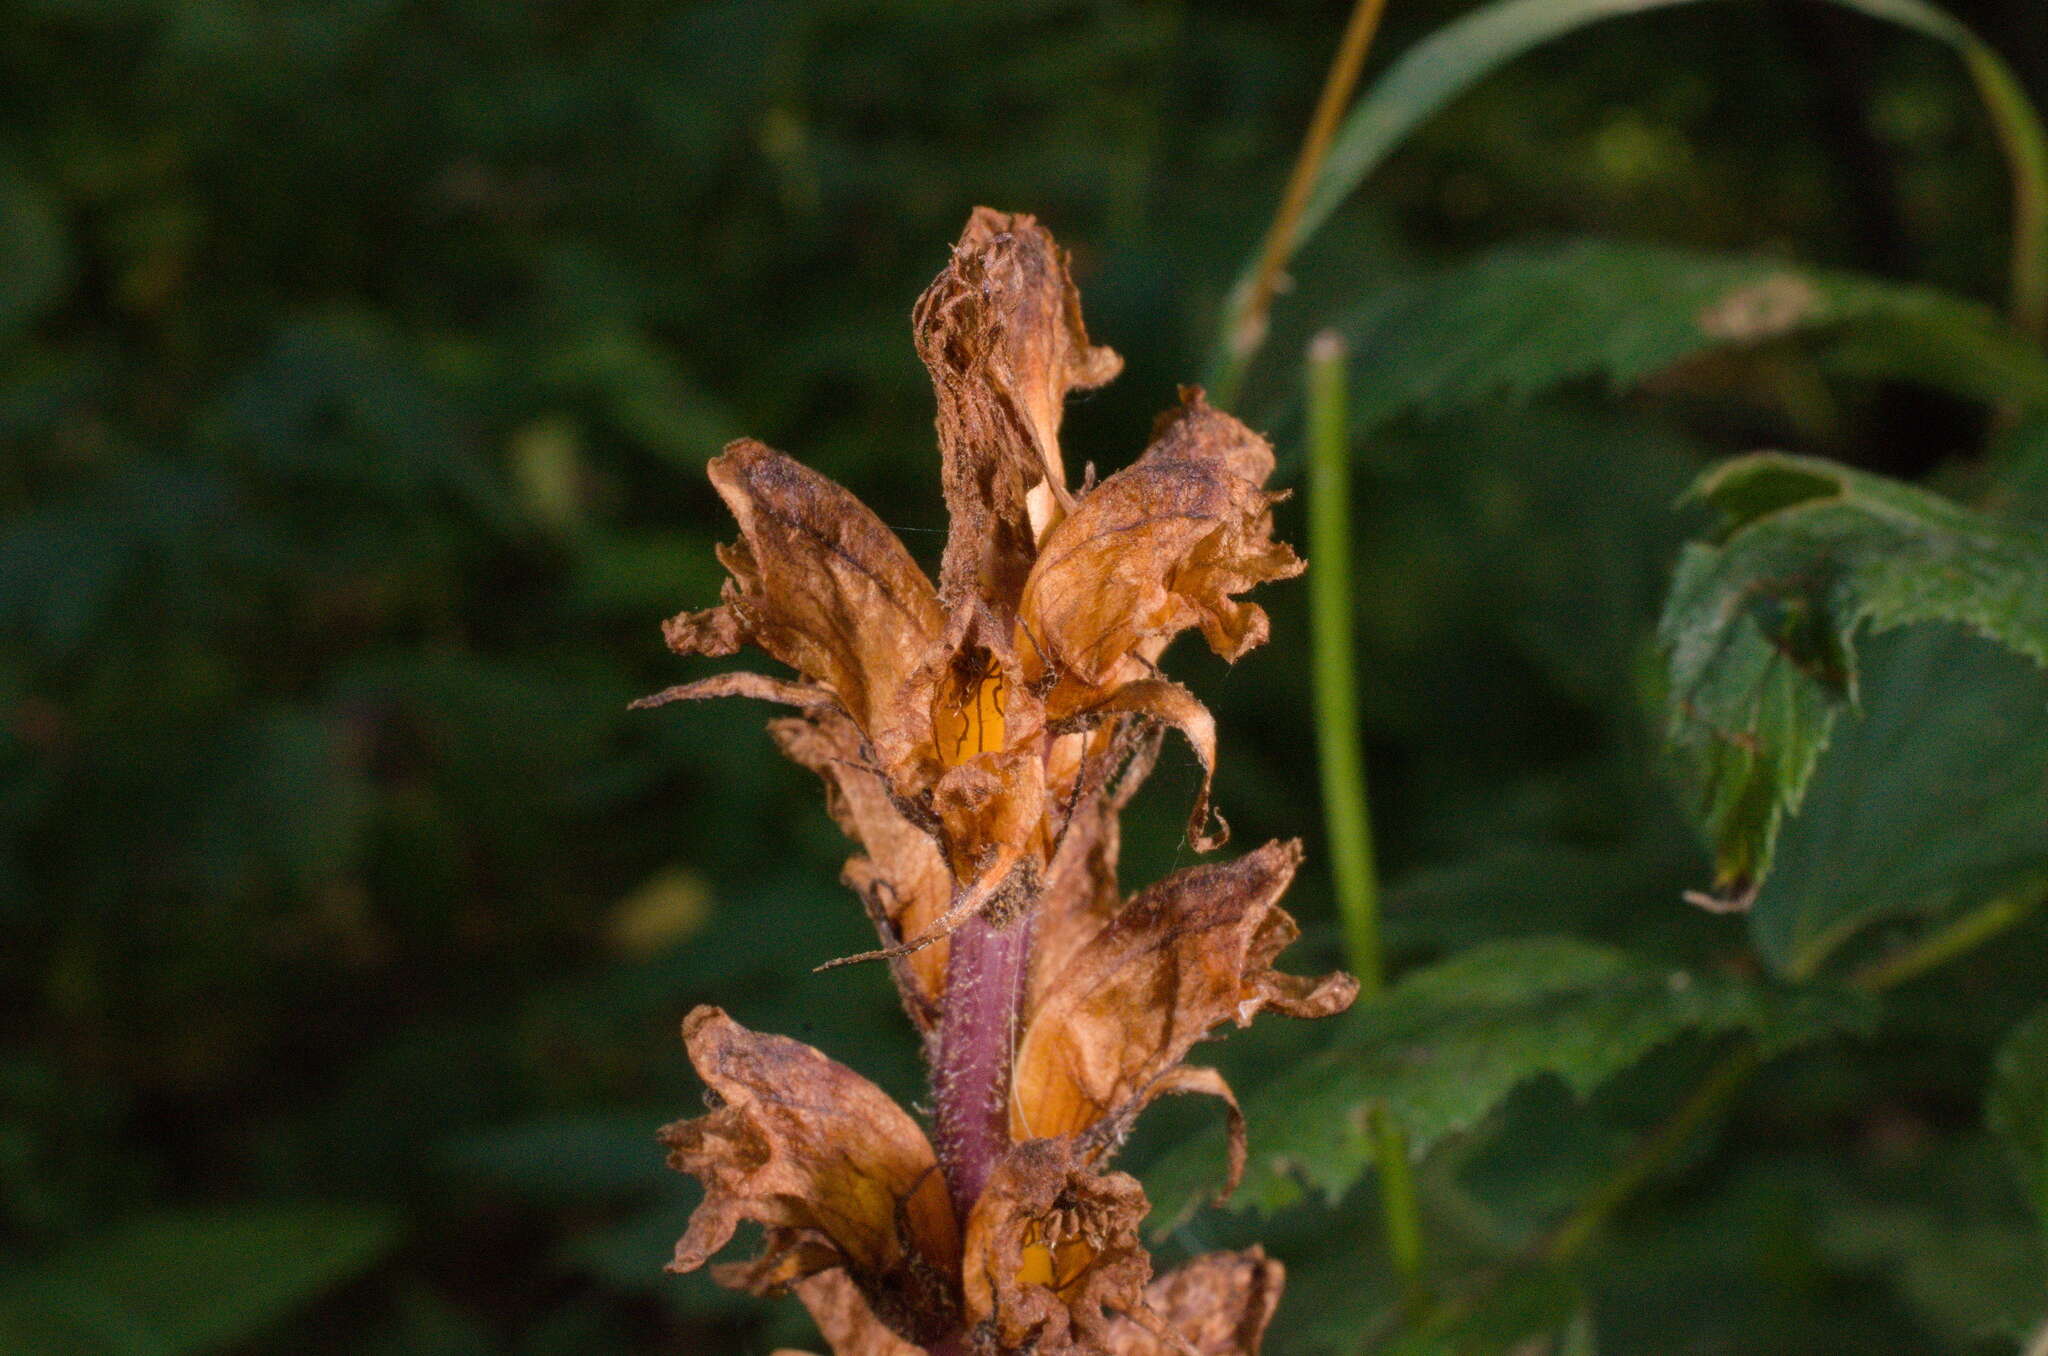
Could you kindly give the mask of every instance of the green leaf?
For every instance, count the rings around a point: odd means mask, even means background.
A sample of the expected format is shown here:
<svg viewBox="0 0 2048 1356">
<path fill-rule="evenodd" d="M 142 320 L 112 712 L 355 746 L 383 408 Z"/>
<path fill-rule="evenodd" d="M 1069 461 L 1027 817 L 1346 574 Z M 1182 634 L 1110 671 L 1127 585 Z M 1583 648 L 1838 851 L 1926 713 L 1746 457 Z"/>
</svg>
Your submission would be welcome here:
<svg viewBox="0 0 2048 1356">
<path fill-rule="evenodd" d="M 0 1349 L 51 1356 L 187 1356 L 243 1342 L 376 1262 L 400 1240 L 397 1218 L 384 1210 L 336 1205 L 293 1204 L 166 1212 L 145 1216 L 84 1241 L 0 1286 Z"/>
<path fill-rule="evenodd" d="M 1331 144 L 1315 186 L 1296 225 L 1296 247 L 1304 246 L 1333 213 L 1408 137 L 1454 99 L 1509 62 L 1543 44 L 1601 20 L 1690 4 L 1698 0 L 1496 0 L 1442 27 L 1401 55 L 1352 107 Z M 1838 5 L 1918 32 L 1950 46 L 1962 57 L 1990 117 L 2013 178 L 2016 218 L 2012 273 L 2014 310 L 2023 327 L 2037 333 L 2044 306 L 2048 306 L 2048 137 L 2007 64 L 1966 27 L 1924 0 L 1831 0 Z M 1258 266 L 1256 254 L 1245 269 L 1247 280 Z M 1230 317 L 1220 352 L 1228 353 Z"/>
<path fill-rule="evenodd" d="M 61 222 L 48 199 L 29 183 L 9 170 L 0 169 L 0 338 L 11 338 L 28 326 L 61 292 L 71 268 Z"/>
<path fill-rule="evenodd" d="M 1389 1356 L 1490 1356 L 1511 1351 L 1553 1350 L 1549 1335 L 1581 1329 L 1576 1317 L 1583 1312 L 1584 1299 L 1578 1284 L 1566 1274 L 1550 1269 L 1535 1269 L 1512 1275 L 1471 1302 L 1446 1304 L 1382 1350 Z"/>
<path fill-rule="evenodd" d="M 2048 405 L 2048 354 L 2012 334 L 1987 307 L 1936 291 L 1761 259 L 1703 254 L 1638 244 L 1582 240 L 1500 250 L 1428 280 L 1389 292 L 1344 326 L 1362 355 L 1354 394 L 1362 422 L 1375 423 L 1412 409 L 1437 412 L 1506 397 L 1525 399 L 1572 380 L 1599 379 L 1618 390 L 1700 353 L 1797 336 L 1815 337 L 1836 366 L 1935 385 L 1978 400 Z"/>
<path fill-rule="evenodd" d="M 2027 1200 L 2048 1227 L 2048 1007 L 2043 1007 L 2018 1024 L 2008 1035 L 1996 1055 L 1987 1103 L 1987 1119 L 1992 1129 L 2004 1137 L 2013 1154 Z"/>
<path fill-rule="evenodd" d="M 2048 891 L 2048 825 L 2039 808 L 2048 801 L 2048 679 L 2031 661 L 1951 627 L 1920 626 L 1874 638 L 1858 657 L 1860 697 L 1853 712 L 1837 722 L 1799 811 L 1785 821 L 1770 875 L 1758 893 L 1748 921 L 1758 948 L 1779 970 L 1809 974 L 1845 939 L 1879 919 L 1942 914 L 2011 892 Z"/>
<path fill-rule="evenodd" d="M 444 1145 L 440 1155 L 449 1168 L 460 1175 L 544 1204 L 586 1204 L 611 1198 L 643 1196 L 666 1185 L 674 1176 L 667 1171 L 655 1132 L 675 1115 L 651 1109 L 564 1114 L 540 1117 L 522 1123 L 469 1133 Z"/>
<path fill-rule="evenodd" d="M 1487 942 L 1408 976 L 1379 1001 L 1347 1017 L 1336 1047 L 1295 1065 L 1246 1098 L 1252 1150 L 1244 1185 L 1230 1203 L 1236 1208 L 1278 1209 L 1301 1198 L 1304 1184 L 1335 1200 L 1360 1178 L 1372 1160 L 1368 1119 L 1379 1110 L 1396 1118 L 1418 1158 L 1447 1136 L 1474 1126 L 1526 1081 L 1553 1074 L 1583 1097 L 1663 1044 L 1686 1034 L 1748 1030 L 1785 1044 L 1866 1021 L 1864 1004 L 1836 991 L 1775 989 L 1658 965 L 1614 949 L 1559 936 Z M 1170 1229 L 1216 1184 L 1222 1137 L 1216 1130 L 1175 1149 L 1145 1175 L 1158 1217 Z"/>
<path fill-rule="evenodd" d="M 1815 459 L 1763 453 L 1729 462 L 1700 479 L 1692 494 L 1720 514 L 1715 540 L 1689 546 L 1678 565 L 1659 632 L 1667 662 L 1669 736 L 1714 851 L 1717 891 L 1736 901 L 1752 898 L 1769 872 L 1784 818 L 1798 810 L 1842 712 L 1858 703 L 1857 637 L 1914 622 L 1949 622 L 2048 664 L 2048 533 L 1973 512 L 1921 490 Z M 1983 677 L 1999 718 L 2024 719 L 2025 700 L 2012 693 L 2009 673 Z M 1802 948 L 1821 944 L 1815 928 L 1759 923 L 1766 932 L 1797 934 Z M 1927 709 L 1946 719 L 1966 704 L 1943 698 Z M 1996 741 L 1999 731 L 1984 728 L 1974 738 Z"/>
</svg>

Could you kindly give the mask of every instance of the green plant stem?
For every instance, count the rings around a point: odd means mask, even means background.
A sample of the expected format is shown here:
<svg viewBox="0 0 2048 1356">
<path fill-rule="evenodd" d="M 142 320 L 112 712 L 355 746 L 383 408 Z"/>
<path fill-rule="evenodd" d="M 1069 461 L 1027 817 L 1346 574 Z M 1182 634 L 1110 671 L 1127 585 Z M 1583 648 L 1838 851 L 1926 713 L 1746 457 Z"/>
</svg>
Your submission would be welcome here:
<svg viewBox="0 0 2048 1356">
<path fill-rule="evenodd" d="M 1379 894 L 1357 704 L 1350 527 L 1350 457 L 1345 342 L 1333 331 L 1323 331 L 1310 346 L 1307 370 L 1309 442 L 1308 529 L 1313 681 L 1321 780 L 1333 874 L 1348 959 L 1366 997 L 1377 995 L 1385 980 L 1378 928 Z"/>
<path fill-rule="evenodd" d="M 2038 884 L 2000 895 L 1905 947 L 1864 967 L 1850 979 L 1851 986 L 1873 993 L 1881 993 L 1941 966 L 2020 922 L 2048 902 L 2048 893 Z"/>
<path fill-rule="evenodd" d="M 1321 781 L 1334 886 L 1348 960 L 1368 1000 L 1382 991 L 1385 980 L 1379 925 L 1379 894 L 1356 690 L 1350 527 L 1350 447 L 1345 344 L 1338 334 L 1325 330 L 1311 343 L 1306 370 L 1309 437 L 1309 580 L 1312 626 L 1312 667 Z M 1389 1251 L 1411 1312 L 1424 1302 L 1425 1253 L 1411 1163 L 1402 1130 L 1390 1117 L 1373 1116 L 1372 1143 Z"/>
<path fill-rule="evenodd" d="M 1280 203 L 1249 284 L 1234 297 L 1224 328 L 1225 359 L 1210 393 L 1218 406 L 1228 408 L 1234 403 L 1247 368 L 1266 338 L 1271 304 L 1296 245 L 1302 213 L 1320 177 L 1322 165 L 1356 85 L 1387 0 L 1356 0 Z"/>
<path fill-rule="evenodd" d="M 1537 1251 L 1542 1261 L 1560 1265 L 1579 1255 L 1616 1210 L 1681 1152 L 1699 1129 L 1739 1090 L 1762 1063 L 1762 1052 L 1754 1042 L 1745 1042 L 1725 1056 L 1667 1119 L 1636 1145 L 1617 1170 L 1548 1235 Z"/>
<path fill-rule="evenodd" d="M 1703 1124 L 1742 1087 L 1763 1062 L 1763 1051 L 1755 1041 L 1746 1041 L 1723 1058 L 1669 1118 L 1646 1136 L 1615 1171 L 1538 1247 L 1537 1256 L 1552 1264 L 1566 1262 L 1581 1252 L 1615 1211 L 1674 1158 Z M 2048 903 L 2048 892 L 2039 883 L 1999 896 L 1911 944 L 1863 968 L 1848 980 L 1850 987 L 1875 995 L 1886 992 L 1954 960 L 2022 921 Z"/>
</svg>

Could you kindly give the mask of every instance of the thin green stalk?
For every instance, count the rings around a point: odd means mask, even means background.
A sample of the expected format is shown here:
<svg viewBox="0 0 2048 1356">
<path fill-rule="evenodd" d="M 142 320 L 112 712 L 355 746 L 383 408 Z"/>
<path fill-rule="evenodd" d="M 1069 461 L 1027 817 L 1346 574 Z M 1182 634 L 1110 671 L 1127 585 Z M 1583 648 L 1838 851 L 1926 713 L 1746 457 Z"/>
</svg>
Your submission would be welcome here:
<svg viewBox="0 0 2048 1356">
<path fill-rule="evenodd" d="M 1333 875 L 1348 958 L 1368 998 L 1378 993 L 1385 981 L 1378 929 L 1379 894 L 1357 706 L 1350 527 L 1350 458 L 1345 343 L 1334 331 L 1323 331 L 1309 349 L 1307 372 L 1309 455 L 1308 503 L 1309 587 L 1313 634 L 1312 660 L 1320 768 Z"/>
<path fill-rule="evenodd" d="M 1546 1262 L 1562 1263 L 1581 1252 L 1615 1211 L 1671 1161 L 1712 1114 L 1728 1101 L 1762 1064 L 1762 1051 L 1754 1041 L 1746 1041 L 1728 1054 L 1665 1122 L 1649 1133 L 1621 1165 L 1544 1242 L 1537 1252 Z M 2048 905 L 2048 892 L 2037 882 L 2026 888 L 2001 895 L 1857 972 L 1847 981 L 1851 987 L 1873 994 L 1883 993 L 1921 976 L 1969 952 Z"/>
<path fill-rule="evenodd" d="M 1333 878 L 1348 960 L 1368 999 L 1385 987 L 1379 924 L 1379 893 L 1356 693 L 1349 479 L 1350 457 L 1345 345 L 1339 335 L 1325 330 L 1310 346 L 1306 371 L 1309 436 L 1309 526 L 1312 663 L 1320 771 Z M 1372 1142 L 1389 1251 L 1411 1312 L 1424 1298 L 1425 1253 L 1412 1170 L 1403 1132 L 1389 1117 L 1374 1116 Z"/>
<path fill-rule="evenodd" d="M 2000 895 L 1894 953 L 1876 961 L 1856 973 L 1849 983 L 1872 994 L 1883 992 L 1941 966 L 2018 923 L 2048 902 L 2048 893 L 2037 882 L 2024 889 Z"/>
<path fill-rule="evenodd" d="M 1301 215 L 1320 178 L 1323 163 L 1354 90 L 1386 4 L 1384 0 L 1356 0 L 1280 203 L 1247 286 L 1234 297 L 1224 328 L 1225 360 L 1212 385 L 1212 399 L 1224 409 L 1233 404 L 1249 364 L 1266 338 L 1271 305 L 1297 242 Z"/>
<path fill-rule="evenodd" d="M 1683 1150 L 1698 1130 L 1746 1083 L 1762 1062 L 1761 1050 L 1754 1042 L 1746 1042 L 1729 1053 L 1692 1092 L 1673 1114 L 1639 1143 L 1616 1170 L 1551 1233 L 1537 1251 L 1544 1261 L 1562 1265 L 1578 1255 L 1624 1202 L 1662 1170 Z"/>
</svg>

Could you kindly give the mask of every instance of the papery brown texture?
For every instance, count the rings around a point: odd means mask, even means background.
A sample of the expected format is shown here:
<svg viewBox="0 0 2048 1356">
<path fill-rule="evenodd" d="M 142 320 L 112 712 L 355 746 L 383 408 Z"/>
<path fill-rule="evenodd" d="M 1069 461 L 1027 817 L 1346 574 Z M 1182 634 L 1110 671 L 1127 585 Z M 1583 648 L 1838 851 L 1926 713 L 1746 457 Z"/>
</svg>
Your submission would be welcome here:
<svg viewBox="0 0 2048 1356">
<path fill-rule="evenodd" d="M 843 1271 L 821 1272 L 797 1284 L 795 1290 L 830 1346 L 833 1356 L 923 1356 L 924 1348 L 905 1341 L 877 1319 L 860 1292 Z M 809 1354 L 784 1350 L 772 1356 L 805 1356 Z"/>
<path fill-rule="evenodd" d="M 709 464 L 711 479 L 741 527 L 741 541 L 718 552 L 730 575 L 719 607 L 676 617 L 664 627 L 670 647 L 680 654 L 726 655 L 748 642 L 757 645 L 836 699 L 893 772 L 927 742 L 924 713 L 912 680 L 945 622 L 930 584 L 893 533 L 851 493 L 800 463 L 753 440 L 739 440 Z M 724 695 L 678 688 L 672 696 Z"/>
<path fill-rule="evenodd" d="M 1180 1065 L 1192 1046 L 1225 1020 L 1244 1026 L 1268 1007 L 1295 1017 L 1329 1016 L 1348 1007 L 1358 992 L 1355 978 L 1338 971 L 1313 980 L 1279 973 L 1271 964 L 1299 931 L 1278 903 L 1302 859 L 1299 842 L 1275 842 L 1230 863 L 1186 869 L 1140 893 L 1062 961 L 1059 975 L 1029 1013 L 1012 1071 L 1012 1137 L 1079 1135 L 1090 1146 L 1113 1147 L 1145 1104 L 1168 1092 L 1199 1091 L 1221 1096 L 1232 1105 L 1232 1182 L 1242 1161 L 1244 1139 L 1227 1087 L 1214 1072 Z"/>
<path fill-rule="evenodd" d="M 1070 1140 L 1042 1139 L 1018 1144 L 999 1164 L 973 1210 L 966 1227 L 962 1277 L 967 1321 L 978 1352 L 1028 1351 L 1037 1356 L 1079 1356 L 1100 1351 L 1109 1338 L 1111 1312 L 1125 1313 L 1144 1323 L 1144 1289 L 1151 1276 L 1150 1258 L 1139 1239 L 1138 1226 L 1149 1206 L 1139 1182 L 1125 1173 L 1096 1171 L 1085 1164 Z"/>
<path fill-rule="evenodd" d="M 767 1247 L 754 1261 L 720 1269 L 720 1282 L 764 1294 L 779 1291 L 821 1271 L 843 1266 L 878 1315 L 906 1336 L 936 1337 L 950 1319 L 959 1237 L 931 1146 L 917 1124 L 872 1083 L 798 1041 L 748 1031 L 716 1008 L 698 1007 L 684 1021 L 684 1039 L 694 1065 L 711 1090 L 709 1115 L 671 1124 L 660 1132 L 674 1168 L 701 1178 L 706 1192 L 676 1250 L 671 1270 L 694 1271 L 729 1242 L 741 1220 L 752 1219 L 767 1227 Z"/>
<path fill-rule="evenodd" d="M 1103 1351 L 1111 1356 L 1256 1356 L 1284 1286 L 1284 1267 L 1255 1247 L 1242 1252 L 1207 1254 L 1152 1282 L 1146 1289 L 1147 1303 L 1179 1341 L 1169 1342 L 1143 1324 L 1125 1317 L 1113 1321 Z"/>
<path fill-rule="evenodd" d="M 944 487 L 951 526 L 940 574 L 940 592 L 950 606 L 977 597 L 1008 615 L 1031 565 L 1042 530 L 1071 503 L 1058 438 L 1066 394 L 1104 384 L 1118 373 L 1122 362 L 1112 350 L 1089 343 L 1065 254 L 1033 217 L 976 209 L 946 267 L 919 299 L 912 316 L 917 347 L 934 384 Z"/>
<path fill-rule="evenodd" d="M 913 822 L 892 794 L 885 777 L 865 759 L 862 736 L 850 719 L 837 709 L 824 708 L 771 723 L 770 731 L 784 754 L 820 776 L 827 789 L 827 809 L 843 831 L 866 849 L 848 860 L 841 878 L 863 900 L 885 948 L 925 934 L 945 912 L 954 892 L 953 875 L 930 830 Z M 933 1030 L 944 985 L 947 944 L 942 938 L 933 945 L 889 960 L 904 1006 L 921 1033 Z"/>
<path fill-rule="evenodd" d="M 1187 739 L 1202 769 L 1187 839 L 1206 852 L 1228 835 L 1208 804 L 1218 739 L 1208 708 L 1158 668 L 1168 644 L 1192 628 L 1229 661 L 1268 637 L 1265 612 L 1238 595 L 1304 567 L 1273 535 L 1270 445 L 1188 388 L 1131 467 L 1070 489 L 1058 438 L 1065 396 L 1114 377 L 1121 360 L 1088 339 L 1066 257 L 1034 219 L 979 209 L 913 314 L 918 349 L 933 379 L 949 530 L 936 588 L 884 523 L 840 486 L 753 440 L 736 441 L 711 463 L 711 479 L 740 525 L 719 606 L 673 618 L 664 631 L 679 654 L 725 655 L 752 643 L 795 670 L 794 678 L 732 672 L 675 687 L 644 702 L 744 695 L 798 708 L 769 727 L 785 754 L 821 777 L 832 817 L 860 846 L 843 871 L 876 927 L 885 957 L 932 1066 L 934 1138 L 869 1082 L 799 1042 L 748 1032 L 714 1008 L 692 1012 L 684 1035 L 713 1109 L 663 1131 L 673 1166 L 702 1178 L 707 1192 L 676 1252 L 676 1270 L 698 1268 L 748 1219 L 765 1226 L 760 1256 L 716 1269 L 719 1281 L 758 1293 L 797 1292 L 838 1356 L 901 1356 L 934 1347 L 986 1356 L 1254 1356 L 1281 1289 L 1282 1269 L 1258 1252 L 1214 1254 L 1155 1281 L 1137 1229 L 1148 1207 L 1140 1184 L 1107 1164 L 1142 1108 L 1166 1093 L 1204 1092 L 1227 1105 L 1233 1184 L 1244 1159 L 1244 1129 L 1229 1087 L 1215 1070 L 1181 1063 L 1193 1044 L 1227 1021 L 1245 1026 L 1262 1009 L 1315 1017 L 1343 1009 L 1357 992 L 1349 976 L 1291 977 L 1272 966 L 1297 929 L 1278 903 L 1301 858 L 1298 844 L 1270 844 L 1235 862 L 1184 871 L 1127 899 L 1117 884 L 1119 817 L 1171 731 Z"/>
<path fill-rule="evenodd" d="M 1271 504 L 1281 497 L 1262 489 L 1275 464 L 1269 444 L 1238 421 L 1208 405 L 1198 389 L 1188 389 L 1180 408 L 1162 419 L 1152 444 L 1137 462 L 1100 483 L 1047 535 L 1018 610 L 1035 644 L 1023 648 L 1027 682 L 1046 677 L 1087 689 L 1134 677 L 1131 658 L 1147 669 L 1177 633 L 1198 626 L 1217 653 L 1232 661 L 1267 637 L 1264 610 L 1233 597 L 1257 584 L 1298 575 L 1305 566 L 1288 546 L 1272 540 Z M 1058 688 L 1048 704 L 1055 720 L 1067 711 Z"/>
</svg>

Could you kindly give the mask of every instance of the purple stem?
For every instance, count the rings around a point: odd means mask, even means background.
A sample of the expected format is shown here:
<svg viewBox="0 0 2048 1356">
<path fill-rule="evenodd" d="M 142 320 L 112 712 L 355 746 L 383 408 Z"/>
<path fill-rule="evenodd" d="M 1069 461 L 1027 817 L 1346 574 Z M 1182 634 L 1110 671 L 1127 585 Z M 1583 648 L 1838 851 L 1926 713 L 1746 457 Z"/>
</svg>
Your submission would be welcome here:
<svg viewBox="0 0 2048 1356">
<path fill-rule="evenodd" d="M 936 1146 L 961 1229 L 997 1164 L 1009 1149 L 1009 1086 L 1010 1064 L 1026 982 L 1033 929 L 1029 914 L 999 928 L 978 917 L 962 925 L 952 936 L 938 1030 L 938 1056 L 933 1072 Z"/>
</svg>

